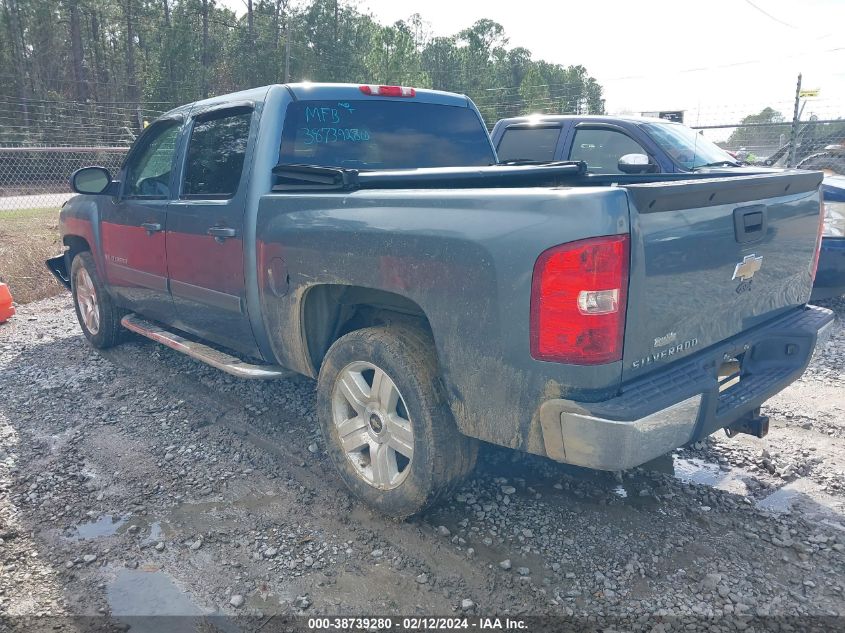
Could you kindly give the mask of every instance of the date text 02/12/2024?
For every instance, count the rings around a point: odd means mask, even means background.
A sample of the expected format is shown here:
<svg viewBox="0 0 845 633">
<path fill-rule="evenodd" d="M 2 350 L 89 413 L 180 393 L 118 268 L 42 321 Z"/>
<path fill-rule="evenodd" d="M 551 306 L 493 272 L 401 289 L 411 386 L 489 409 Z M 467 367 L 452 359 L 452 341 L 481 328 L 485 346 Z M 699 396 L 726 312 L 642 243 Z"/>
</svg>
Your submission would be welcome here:
<svg viewBox="0 0 845 633">
<path fill-rule="evenodd" d="M 492 617 L 429 617 L 420 616 L 397 619 L 390 617 L 342 617 L 308 618 L 308 629 L 315 631 L 350 630 L 387 630 L 410 631 L 439 630 L 510 630 L 529 631 L 529 626 L 525 619 L 519 619 Z"/>
</svg>

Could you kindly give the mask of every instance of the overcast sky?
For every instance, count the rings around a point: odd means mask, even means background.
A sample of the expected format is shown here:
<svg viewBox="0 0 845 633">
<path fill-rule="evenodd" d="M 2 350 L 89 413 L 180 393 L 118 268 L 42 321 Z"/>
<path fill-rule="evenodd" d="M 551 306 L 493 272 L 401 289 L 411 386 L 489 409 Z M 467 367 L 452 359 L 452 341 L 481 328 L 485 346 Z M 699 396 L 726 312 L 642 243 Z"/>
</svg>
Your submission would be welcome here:
<svg viewBox="0 0 845 633">
<path fill-rule="evenodd" d="M 804 116 L 815 112 L 822 118 L 845 116 L 845 0 L 650 0 L 642 3 L 629 0 L 487 0 L 481 3 L 465 0 L 426 0 L 420 3 L 403 0 L 357 0 L 358 7 L 386 25 L 418 11 L 430 25 L 433 35 L 451 35 L 484 16 L 503 24 L 511 47 L 523 46 L 531 50 L 535 58 L 563 64 L 581 64 L 604 86 L 608 113 L 672 109 L 686 109 L 688 125 L 732 122 L 769 104 L 790 116 L 797 74 L 802 71 L 804 88 L 821 88 L 820 98 L 807 100 Z M 244 0 L 219 0 L 242 14 Z"/>
</svg>

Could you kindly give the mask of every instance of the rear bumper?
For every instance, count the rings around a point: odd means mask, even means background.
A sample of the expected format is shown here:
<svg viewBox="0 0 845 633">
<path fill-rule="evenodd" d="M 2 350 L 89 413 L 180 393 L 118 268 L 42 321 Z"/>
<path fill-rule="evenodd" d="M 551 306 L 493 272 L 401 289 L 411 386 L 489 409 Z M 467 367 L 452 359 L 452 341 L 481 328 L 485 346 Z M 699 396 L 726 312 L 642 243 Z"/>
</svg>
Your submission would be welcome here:
<svg viewBox="0 0 845 633">
<path fill-rule="evenodd" d="M 811 299 L 814 300 L 835 297 L 845 294 L 845 238 L 833 237 L 822 238 L 822 242 L 820 250 L 818 266 Z"/>
<path fill-rule="evenodd" d="M 706 436 L 739 420 L 799 377 L 809 363 L 815 349 L 826 342 L 833 325 L 833 312 L 814 306 L 807 306 L 782 316 L 625 386 L 621 395 L 608 401 L 596 403 L 581 403 L 559 399 L 546 401 L 539 410 L 546 454 L 557 461 L 603 470 L 622 470 L 642 464 L 678 447 Z M 717 372 L 725 358 L 741 357 L 741 382 L 723 392 L 719 392 Z"/>
</svg>

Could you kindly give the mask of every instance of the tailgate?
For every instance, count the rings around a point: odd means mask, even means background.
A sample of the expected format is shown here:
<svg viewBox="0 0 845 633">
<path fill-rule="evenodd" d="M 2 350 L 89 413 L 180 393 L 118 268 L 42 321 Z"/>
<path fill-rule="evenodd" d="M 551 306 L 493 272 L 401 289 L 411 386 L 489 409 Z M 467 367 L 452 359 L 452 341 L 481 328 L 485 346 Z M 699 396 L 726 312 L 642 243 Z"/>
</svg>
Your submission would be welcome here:
<svg viewBox="0 0 845 633">
<path fill-rule="evenodd" d="M 638 377 L 735 335 L 808 301 L 812 287 L 811 271 L 819 226 L 821 173 L 795 171 L 776 174 L 630 185 L 626 186 L 631 206 L 631 267 L 623 361 L 623 380 Z"/>
</svg>

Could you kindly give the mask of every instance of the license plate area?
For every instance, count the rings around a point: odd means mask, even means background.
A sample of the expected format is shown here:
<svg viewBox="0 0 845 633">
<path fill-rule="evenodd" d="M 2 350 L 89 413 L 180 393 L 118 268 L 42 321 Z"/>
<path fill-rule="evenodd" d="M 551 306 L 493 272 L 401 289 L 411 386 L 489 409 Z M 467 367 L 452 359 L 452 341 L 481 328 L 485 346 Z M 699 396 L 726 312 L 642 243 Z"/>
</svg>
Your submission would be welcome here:
<svg viewBox="0 0 845 633">
<path fill-rule="evenodd" d="M 742 366 L 742 354 L 732 357 L 725 358 L 719 367 L 717 373 L 718 388 L 720 394 L 724 393 L 740 384 L 742 378 L 741 374 Z"/>
</svg>

